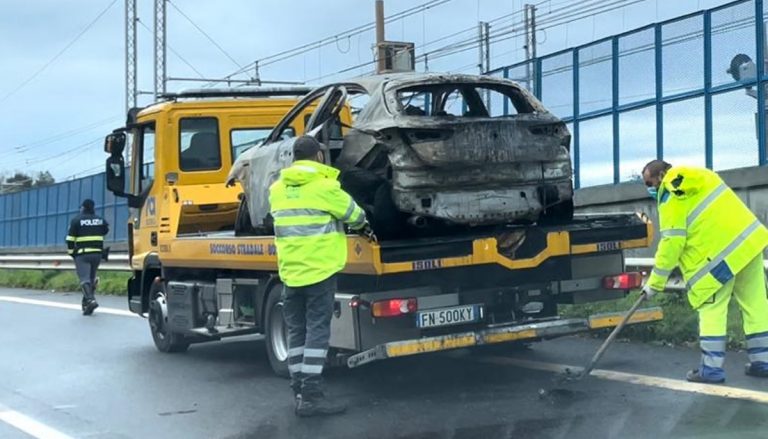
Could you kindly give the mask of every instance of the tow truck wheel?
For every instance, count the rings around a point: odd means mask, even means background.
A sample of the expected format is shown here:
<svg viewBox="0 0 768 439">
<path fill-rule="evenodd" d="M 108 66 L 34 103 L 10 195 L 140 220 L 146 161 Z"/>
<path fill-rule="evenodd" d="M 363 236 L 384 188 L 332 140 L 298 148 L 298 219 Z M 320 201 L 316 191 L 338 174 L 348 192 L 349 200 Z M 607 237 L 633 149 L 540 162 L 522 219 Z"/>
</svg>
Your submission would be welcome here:
<svg viewBox="0 0 768 439">
<path fill-rule="evenodd" d="M 287 360 L 288 354 L 287 330 L 283 316 L 283 304 L 281 299 L 282 285 L 278 283 L 271 287 L 266 303 L 264 320 L 265 332 L 265 340 L 267 355 L 271 366 L 275 374 L 282 377 L 288 377 L 289 375 Z"/>
<path fill-rule="evenodd" d="M 164 283 L 160 282 L 155 282 L 152 286 L 150 292 L 151 301 L 149 305 L 149 312 L 148 319 L 153 340 L 156 347 L 161 352 L 168 353 L 185 352 L 189 347 L 190 343 L 184 339 L 183 335 L 174 333 L 169 330 L 168 325 L 167 298 L 164 289 Z"/>
</svg>

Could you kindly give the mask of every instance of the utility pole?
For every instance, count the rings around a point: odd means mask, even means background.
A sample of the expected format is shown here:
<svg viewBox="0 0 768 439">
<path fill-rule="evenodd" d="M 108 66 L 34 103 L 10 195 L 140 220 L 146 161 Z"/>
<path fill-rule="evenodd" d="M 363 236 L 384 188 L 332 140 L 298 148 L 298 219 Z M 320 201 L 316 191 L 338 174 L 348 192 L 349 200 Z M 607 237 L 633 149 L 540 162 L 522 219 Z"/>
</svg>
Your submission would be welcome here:
<svg viewBox="0 0 768 439">
<path fill-rule="evenodd" d="M 491 70 L 490 55 L 490 24 L 487 22 L 483 22 L 484 37 L 483 44 L 484 48 L 485 64 L 485 71 L 487 72 Z"/>
<path fill-rule="evenodd" d="M 125 105 L 126 115 L 130 108 L 137 107 L 137 34 L 136 30 L 137 20 L 137 15 L 136 0 L 125 0 Z"/>
<path fill-rule="evenodd" d="M 259 63 L 257 59 L 254 64 L 254 76 L 253 81 L 257 86 L 261 86 L 262 82 L 260 76 L 260 74 Z"/>
<path fill-rule="evenodd" d="M 154 85 L 154 89 L 155 99 L 166 92 L 166 84 L 167 80 L 166 67 L 166 0 L 154 0 L 154 68 L 155 72 Z"/>
<path fill-rule="evenodd" d="M 484 74 L 484 68 L 485 60 L 484 51 L 485 47 L 484 42 L 484 28 L 483 23 L 481 20 L 478 24 L 478 64 L 479 74 Z"/>
<path fill-rule="evenodd" d="M 485 74 L 491 70 L 490 63 L 490 24 L 487 22 L 478 22 L 478 46 L 479 50 L 478 55 L 479 57 L 478 62 L 479 74 L 481 75 Z M 486 90 L 485 95 L 486 107 L 490 114 L 491 110 L 491 99 L 490 90 Z"/>
<path fill-rule="evenodd" d="M 525 42 L 526 60 L 529 61 L 526 65 L 527 89 L 533 93 L 533 87 L 534 79 L 532 76 L 531 61 L 536 58 L 536 28 L 535 13 L 536 9 L 534 5 L 528 4 L 524 4 L 525 35 L 526 41 Z"/>
<path fill-rule="evenodd" d="M 384 45 L 385 39 L 385 29 L 384 6 L 383 0 L 376 0 L 375 5 L 376 40 L 376 48 L 377 74 L 386 71 L 386 49 Z"/>
</svg>

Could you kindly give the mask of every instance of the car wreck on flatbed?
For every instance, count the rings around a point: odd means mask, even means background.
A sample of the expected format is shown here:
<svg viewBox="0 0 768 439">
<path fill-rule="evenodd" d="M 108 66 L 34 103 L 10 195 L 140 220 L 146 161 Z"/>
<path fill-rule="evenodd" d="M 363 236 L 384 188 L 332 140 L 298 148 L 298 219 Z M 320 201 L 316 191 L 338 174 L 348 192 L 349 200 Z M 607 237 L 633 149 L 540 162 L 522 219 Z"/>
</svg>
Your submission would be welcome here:
<svg viewBox="0 0 768 439">
<path fill-rule="evenodd" d="M 326 146 L 326 163 L 341 170 L 340 183 L 366 211 L 376 234 L 383 239 L 452 234 L 472 229 L 509 224 L 569 221 L 573 216 L 570 135 L 564 123 L 545 109 L 535 97 L 513 81 L 485 76 L 446 74 L 396 74 L 372 76 L 323 86 L 306 95 L 285 117 L 263 142 L 239 156 L 230 173 L 230 180 L 239 180 L 244 187 L 246 200 L 236 229 L 239 233 L 271 234 L 267 188 L 292 161 L 292 146 L 295 139 L 287 132 L 309 108 L 315 111 L 303 121 L 304 132 L 314 136 Z"/>
</svg>

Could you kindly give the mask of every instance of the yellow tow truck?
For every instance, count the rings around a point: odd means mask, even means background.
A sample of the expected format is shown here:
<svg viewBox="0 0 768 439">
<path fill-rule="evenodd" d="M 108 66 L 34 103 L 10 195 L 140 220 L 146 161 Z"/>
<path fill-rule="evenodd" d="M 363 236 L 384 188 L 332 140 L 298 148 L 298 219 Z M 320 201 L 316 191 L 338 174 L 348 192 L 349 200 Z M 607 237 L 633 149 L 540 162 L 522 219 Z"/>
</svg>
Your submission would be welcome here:
<svg viewBox="0 0 768 439">
<path fill-rule="evenodd" d="M 291 115 L 290 110 L 308 90 L 299 88 L 192 90 L 166 96 L 164 101 L 129 112 L 127 125 L 106 136 L 108 190 L 127 198 L 131 211 L 128 224 L 130 263 L 134 274 L 127 285 L 130 311 L 147 317 L 155 346 L 162 352 L 183 352 L 192 344 L 243 334 L 264 333 L 269 361 L 276 374 L 287 375 L 287 345 L 280 298 L 281 288 L 273 236 L 235 234 L 235 224 L 249 214 L 241 202 L 243 189 L 237 185 L 228 188 L 224 183 L 236 157 L 249 148 L 257 148 L 287 112 L 291 117 L 281 130 L 283 136 L 295 136 L 307 131 L 316 102 Z M 652 224 L 634 213 L 603 216 L 579 216 L 559 226 L 520 225 L 468 233 L 378 242 L 348 234 L 348 263 L 339 276 L 332 327 L 330 362 L 354 367 L 376 360 L 494 343 L 540 340 L 617 325 L 617 315 L 603 315 L 588 319 L 559 318 L 557 305 L 621 298 L 641 284 L 641 273 L 624 273 L 623 250 L 646 247 L 652 242 Z M 355 113 L 349 104 L 339 111 L 335 126 L 342 132 L 349 130 Z M 658 307 L 636 312 L 632 324 L 662 319 Z M 129 143 L 130 166 L 126 166 L 124 154 Z"/>
</svg>

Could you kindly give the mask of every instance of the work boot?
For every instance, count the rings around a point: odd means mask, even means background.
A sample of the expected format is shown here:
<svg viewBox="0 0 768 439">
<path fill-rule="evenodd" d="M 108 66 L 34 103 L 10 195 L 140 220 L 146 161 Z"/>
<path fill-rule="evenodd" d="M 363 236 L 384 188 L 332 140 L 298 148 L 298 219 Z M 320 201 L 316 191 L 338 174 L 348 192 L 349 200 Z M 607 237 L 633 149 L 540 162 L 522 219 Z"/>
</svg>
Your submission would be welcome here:
<svg viewBox="0 0 768 439">
<path fill-rule="evenodd" d="M 326 398 L 322 392 L 302 392 L 298 400 L 296 411 L 296 415 L 300 417 L 325 416 L 339 414 L 345 412 L 347 408 L 346 404 L 332 401 Z"/>
<path fill-rule="evenodd" d="M 95 302 L 91 283 L 86 282 L 81 284 L 83 295 L 81 306 L 83 315 L 90 315 L 95 308 L 91 302 Z M 95 305 L 98 306 L 98 304 Z"/>
<path fill-rule="evenodd" d="M 92 314 L 95 309 L 98 308 L 99 305 L 95 299 L 92 299 L 88 301 L 84 307 L 83 311 L 83 315 L 87 316 Z"/>
<path fill-rule="evenodd" d="M 699 369 L 694 369 L 689 371 L 686 375 L 686 380 L 690 382 L 696 383 L 713 384 L 721 384 L 725 382 L 725 378 L 724 374 L 714 374 L 711 376 L 706 376 L 702 375 L 702 371 Z"/>
<path fill-rule="evenodd" d="M 751 376 L 763 378 L 768 378 L 768 364 L 761 362 L 756 363 L 747 363 L 745 366 L 745 374 Z"/>
</svg>

